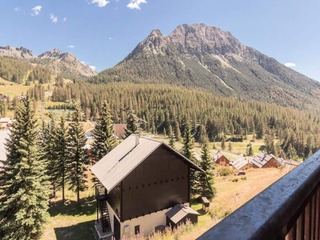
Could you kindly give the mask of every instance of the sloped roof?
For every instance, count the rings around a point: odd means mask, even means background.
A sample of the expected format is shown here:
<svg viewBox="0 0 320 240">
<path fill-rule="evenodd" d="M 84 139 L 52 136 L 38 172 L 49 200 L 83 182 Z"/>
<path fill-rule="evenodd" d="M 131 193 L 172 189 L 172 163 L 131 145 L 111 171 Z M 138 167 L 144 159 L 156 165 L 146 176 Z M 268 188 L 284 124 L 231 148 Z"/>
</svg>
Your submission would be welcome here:
<svg viewBox="0 0 320 240">
<path fill-rule="evenodd" d="M 165 144 L 161 142 L 156 140 L 138 136 L 139 135 L 132 134 L 99 161 L 91 168 L 92 171 L 102 184 L 104 185 L 108 192 L 109 192 L 120 182 L 129 174 L 151 154 L 162 145 L 171 150 L 174 154 L 178 154 L 182 160 L 186 161 L 189 166 L 195 169 L 202 171 L 201 169 L 189 160 Z"/>
<path fill-rule="evenodd" d="M 217 152 L 213 157 L 213 161 L 216 162 L 222 157 L 226 158 L 229 162 L 229 159 L 223 155 L 221 151 L 219 149 Z"/>
<path fill-rule="evenodd" d="M 189 207 L 185 206 L 181 204 L 177 204 L 171 209 L 167 212 L 165 214 L 170 220 L 176 224 L 189 214 L 200 215 L 198 212 Z"/>
<path fill-rule="evenodd" d="M 242 157 L 240 157 L 240 158 L 232 162 L 231 161 L 231 165 L 235 167 L 235 168 L 239 170 L 240 169 L 249 163 L 248 160 Z"/>
<path fill-rule="evenodd" d="M 9 136 L 10 131 L 8 130 L 0 130 L 0 160 L 6 160 L 6 154 L 7 152 L 5 148 L 6 139 L 10 137 Z M 2 164 L 0 161 L 0 166 L 2 166 Z"/>
<path fill-rule="evenodd" d="M 3 123 L 7 123 L 12 122 L 11 118 L 0 118 L 0 122 Z"/>
<path fill-rule="evenodd" d="M 264 166 L 267 163 L 273 158 L 276 159 L 276 157 L 274 155 L 265 153 L 263 152 L 261 152 L 261 153 L 257 155 L 252 159 L 251 163 L 260 168 Z"/>
</svg>

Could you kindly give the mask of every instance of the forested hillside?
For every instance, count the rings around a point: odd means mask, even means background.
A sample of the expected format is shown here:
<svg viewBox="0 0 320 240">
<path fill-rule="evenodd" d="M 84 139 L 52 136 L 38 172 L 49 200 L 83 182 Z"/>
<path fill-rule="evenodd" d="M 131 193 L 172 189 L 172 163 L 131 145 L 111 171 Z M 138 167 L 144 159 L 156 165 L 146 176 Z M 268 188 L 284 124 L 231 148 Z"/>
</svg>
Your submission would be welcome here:
<svg viewBox="0 0 320 240">
<path fill-rule="evenodd" d="M 112 115 L 116 123 L 125 123 L 127 109 L 130 105 L 139 117 L 141 129 L 155 133 L 167 133 L 172 129 L 177 139 L 180 140 L 186 119 L 192 123 L 192 130 L 197 142 L 206 131 L 210 141 L 215 141 L 227 138 L 232 141 L 240 141 L 249 134 L 253 134 L 253 138 L 265 139 L 267 151 L 280 155 L 284 153 L 304 158 L 309 155 L 319 147 L 320 120 L 317 113 L 282 107 L 276 105 L 254 101 L 245 101 L 234 98 L 226 98 L 202 91 L 176 87 L 168 85 L 122 83 L 102 84 L 97 85 L 81 82 L 64 86 L 56 87 L 53 92 L 52 101 L 71 102 L 80 99 L 82 108 L 87 119 L 96 119 L 104 99 L 109 102 Z"/>
<path fill-rule="evenodd" d="M 19 59 L 8 57 L 0 57 L 0 77 L 6 80 L 17 83 L 21 84 L 25 84 L 27 85 L 32 82 L 34 83 L 36 81 L 40 83 L 47 83 L 51 81 L 51 77 L 52 75 L 51 71 L 46 68 L 44 68 L 40 66 L 35 66 L 25 61 Z"/>
</svg>

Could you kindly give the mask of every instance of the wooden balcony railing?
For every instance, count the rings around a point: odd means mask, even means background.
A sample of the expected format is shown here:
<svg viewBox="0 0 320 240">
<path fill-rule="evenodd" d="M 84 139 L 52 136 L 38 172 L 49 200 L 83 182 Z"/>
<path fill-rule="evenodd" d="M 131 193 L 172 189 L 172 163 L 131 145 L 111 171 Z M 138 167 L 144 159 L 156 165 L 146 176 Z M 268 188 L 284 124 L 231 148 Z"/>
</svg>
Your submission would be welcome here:
<svg viewBox="0 0 320 240">
<path fill-rule="evenodd" d="M 275 239 L 296 240 L 320 240 L 320 150 L 289 173 L 259 194 L 198 238 L 198 240 L 221 240 L 245 240 L 249 239 L 256 240 L 270 240 Z"/>
</svg>

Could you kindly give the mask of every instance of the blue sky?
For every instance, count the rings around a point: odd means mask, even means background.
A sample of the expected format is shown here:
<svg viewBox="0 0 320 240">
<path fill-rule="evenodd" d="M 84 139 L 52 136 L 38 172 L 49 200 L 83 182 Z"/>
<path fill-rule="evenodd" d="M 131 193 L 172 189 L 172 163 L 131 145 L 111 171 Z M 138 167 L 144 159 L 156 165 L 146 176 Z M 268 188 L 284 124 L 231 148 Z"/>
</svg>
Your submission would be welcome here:
<svg viewBox="0 0 320 240">
<path fill-rule="evenodd" d="M 160 29 L 162 33 L 166 35 L 173 31 L 178 24 L 191 23 L 203 23 L 214 26 L 230 32 L 243 43 L 256 49 L 276 59 L 282 63 L 290 63 L 294 69 L 314 79 L 320 80 L 320 1 L 314 0 L 303 1 L 299 0 L 273 0 L 263 1 L 241 0 L 112 0 L 0 0 L 0 47 L 9 45 L 15 47 L 23 46 L 32 50 L 37 55 L 45 51 L 55 48 L 72 53 L 80 60 L 100 71 L 113 66 L 123 59 L 127 54 L 155 28 Z"/>
</svg>

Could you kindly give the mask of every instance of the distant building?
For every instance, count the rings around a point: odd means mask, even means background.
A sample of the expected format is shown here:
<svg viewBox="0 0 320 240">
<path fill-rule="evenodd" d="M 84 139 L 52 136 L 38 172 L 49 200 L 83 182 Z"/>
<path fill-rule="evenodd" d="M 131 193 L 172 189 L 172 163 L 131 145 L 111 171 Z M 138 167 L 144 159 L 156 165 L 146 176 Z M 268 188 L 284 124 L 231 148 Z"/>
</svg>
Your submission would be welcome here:
<svg viewBox="0 0 320 240">
<path fill-rule="evenodd" d="M 218 151 L 215 155 L 214 154 L 213 161 L 217 164 L 221 166 L 229 166 L 230 164 L 230 163 L 229 159 L 224 156 L 221 152 L 222 151 Z"/>
<path fill-rule="evenodd" d="M 7 151 L 5 147 L 6 139 L 10 137 L 9 136 L 10 131 L 8 130 L 0 130 L 0 172 L 1 172 L 1 168 L 3 165 L 3 163 L 1 161 L 6 161 L 7 159 L 7 155 L 6 157 Z"/>
<path fill-rule="evenodd" d="M 159 229 L 169 223 L 176 225 L 184 221 L 189 215 L 192 220 L 196 220 L 197 216 L 196 212 L 189 208 L 190 196 L 190 176 L 191 170 L 201 171 L 201 169 L 189 160 L 162 142 L 132 134 L 104 157 L 91 168 L 101 185 L 96 187 L 97 209 L 97 220 L 95 226 L 95 231 L 96 239 L 111 239 L 112 235 L 115 239 L 122 239 L 139 233 L 147 235 L 155 229 Z"/>
<path fill-rule="evenodd" d="M 0 128 L 4 129 L 2 128 L 7 128 L 11 127 L 12 122 L 11 118 L 0 118 Z"/>
<path fill-rule="evenodd" d="M 252 159 L 251 162 L 255 168 L 276 168 L 280 166 L 281 165 L 280 163 L 274 155 L 261 152 Z"/>
<path fill-rule="evenodd" d="M 231 164 L 235 169 L 240 170 L 246 170 L 253 167 L 252 166 L 252 165 L 249 160 L 242 156 L 236 160 L 232 162 L 231 163 Z"/>
</svg>

